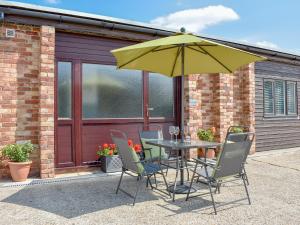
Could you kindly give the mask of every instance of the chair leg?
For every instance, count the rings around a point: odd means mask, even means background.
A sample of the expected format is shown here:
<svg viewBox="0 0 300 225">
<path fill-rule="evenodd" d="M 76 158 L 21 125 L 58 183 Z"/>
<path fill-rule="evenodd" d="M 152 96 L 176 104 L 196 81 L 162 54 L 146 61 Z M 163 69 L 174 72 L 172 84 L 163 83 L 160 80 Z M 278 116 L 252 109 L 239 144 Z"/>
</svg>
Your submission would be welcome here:
<svg viewBox="0 0 300 225">
<path fill-rule="evenodd" d="M 217 214 L 216 208 L 213 195 L 211 185 L 211 181 L 208 181 L 208 184 L 211 197 L 214 210 L 216 216 Z"/>
<path fill-rule="evenodd" d="M 218 191 L 218 187 L 219 183 L 217 181 L 216 187 L 214 193 L 216 194 Z"/>
<path fill-rule="evenodd" d="M 140 176 L 138 176 L 136 190 L 136 192 L 134 196 L 133 207 L 135 205 L 136 199 L 141 185 L 142 181 L 142 177 Z"/>
<path fill-rule="evenodd" d="M 116 193 L 117 195 L 118 193 L 123 176 L 124 172 L 123 169 L 121 175 L 117 188 Z"/>
<path fill-rule="evenodd" d="M 208 184 L 211 197 L 214 210 L 216 216 L 217 214 L 217 213 L 214 199 L 212 191 L 211 182 L 211 180 L 209 176 L 208 175 L 207 167 L 205 166 L 206 177 L 208 181 Z"/>
<path fill-rule="evenodd" d="M 245 168 L 243 168 L 243 172 L 245 176 L 245 179 L 247 183 L 248 186 L 249 184 L 249 182 L 247 174 Z"/>
<path fill-rule="evenodd" d="M 156 174 L 154 172 L 153 176 L 154 176 L 155 187 L 157 188 L 157 183 Z"/>
<path fill-rule="evenodd" d="M 166 177 L 168 175 L 169 165 L 170 164 L 169 159 L 167 163 L 166 174 L 165 173 Z"/>
<path fill-rule="evenodd" d="M 170 192 L 169 189 L 168 184 L 165 177 L 164 173 L 161 167 L 160 168 L 162 177 L 163 177 L 164 182 L 166 186 L 166 189 L 171 199 L 171 197 L 172 197 Z"/>
<path fill-rule="evenodd" d="M 244 185 L 248 200 L 249 205 L 251 205 L 250 197 L 248 191 L 247 185 L 245 179 L 244 174 L 242 174 L 242 178 Z"/>
<path fill-rule="evenodd" d="M 189 182 L 189 171 L 187 161 L 185 158 L 185 165 L 187 172 L 187 179 Z"/>
<path fill-rule="evenodd" d="M 167 161 L 167 163 L 166 176 L 167 176 L 170 164 L 170 156 L 171 158 L 170 154 L 171 153 L 169 153 Z"/>
<path fill-rule="evenodd" d="M 197 164 L 196 162 L 195 168 L 193 172 L 192 177 L 190 182 L 190 186 L 186 197 L 186 202 L 188 200 L 192 186 L 194 178 L 195 178 L 195 174 L 197 166 Z"/>
<path fill-rule="evenodd" d="M 152 190 L 153 190 L 153 186 L 151 180 L 151 175 L 148 175 L 147 178 L 148 183 L 149 182 L 151 189 Z"/>
</svg>

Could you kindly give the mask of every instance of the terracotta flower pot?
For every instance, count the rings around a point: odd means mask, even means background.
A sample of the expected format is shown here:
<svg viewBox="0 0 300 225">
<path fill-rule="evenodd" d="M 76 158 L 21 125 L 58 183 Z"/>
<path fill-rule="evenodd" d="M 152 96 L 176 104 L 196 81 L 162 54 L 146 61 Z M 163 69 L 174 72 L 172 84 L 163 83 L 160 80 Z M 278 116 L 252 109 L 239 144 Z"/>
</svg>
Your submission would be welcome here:
<svg viewBox="0 0 300 225">
<path fill-rule="evenodd" d="M 19 182 L 26 181 L 29 173 L 32 162 L 33 161 L 29 161 L 27 162 L 8 162 L 8 163 L 10 170 L 10 171 L 13 181 Z"/>
<path fill-rule="evenodd" d="M 209 158 L 214 158 L 215 156 L 215 150 L 213 149 L 208 149 L 206 157 Z M 198 157 L 203 158 L 205 157 L 205 149 L 199 148 L 198 151 Z"/>
</svg>

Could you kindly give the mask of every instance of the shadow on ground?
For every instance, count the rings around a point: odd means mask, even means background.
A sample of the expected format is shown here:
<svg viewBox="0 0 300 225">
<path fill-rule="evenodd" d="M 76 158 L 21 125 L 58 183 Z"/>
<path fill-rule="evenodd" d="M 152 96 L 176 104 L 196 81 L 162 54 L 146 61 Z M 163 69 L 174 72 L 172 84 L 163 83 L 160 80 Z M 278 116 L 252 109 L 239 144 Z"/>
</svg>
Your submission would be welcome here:
<svg viewBox="0 0 300 225">
<path fill-rule="evenodd" d="M 107 178 L 95 179 L 97 178 L 59 183 L 55 183 L 40 185 L 27 186 L 14 194 L 1 201 L 3 202 L 25 206 L 34 208 L 59 215 L 68 218 L 72 218 L 97 211 L 103 210 L 120 206 L 125 205 L 132 207 L 132 199 L 123 193 L 121 191 L 117 196 L 115 193 L 115 189 L 119 180 L 119 177 L 105 177 Z M 147 201 L 158 200 L 156 199 L 161 196 L 155 196 L 152 191 L 147 189 L 142 187 L 137 199 L 136 203 Z M 136 183 L 132 177 L 124 177 L 122 184 L 122 188 L 128 190 L 128 192 L 134 191 Z"/>
</svg>

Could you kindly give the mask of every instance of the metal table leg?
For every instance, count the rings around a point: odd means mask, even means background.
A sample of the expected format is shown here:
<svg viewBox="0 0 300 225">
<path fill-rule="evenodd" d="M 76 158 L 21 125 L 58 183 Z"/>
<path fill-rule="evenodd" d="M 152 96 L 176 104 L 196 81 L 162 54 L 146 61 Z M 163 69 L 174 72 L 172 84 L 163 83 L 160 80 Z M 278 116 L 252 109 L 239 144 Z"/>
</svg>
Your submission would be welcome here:
<svg viewBox="0 0 300 225">
<path fill-rule="evenodd" d="M 170 185 L 168 190 L 173 193 L 173 200 L 174 202 L 175 194 L 187 194 L 189 190 L 190 186 L 190 184 L 184 181 L 184 173 L 185 167 L 184 169 L 185 161 L 184 163 L 185 158 L 185 154 L 184 156 L 185 151 L 184 150 L 180 150 L 181 154 L 181 159 L 179 164 L 178 152 L 177 154 L 176 173 L 175 183 L 174 185 Z M 180 173 L 180 180 L 177 184 L 177 178 L 178 170 Z M 192 193 L 196 191 L 197 190 L 192 187 L 190 193 Z"/>
</svg>

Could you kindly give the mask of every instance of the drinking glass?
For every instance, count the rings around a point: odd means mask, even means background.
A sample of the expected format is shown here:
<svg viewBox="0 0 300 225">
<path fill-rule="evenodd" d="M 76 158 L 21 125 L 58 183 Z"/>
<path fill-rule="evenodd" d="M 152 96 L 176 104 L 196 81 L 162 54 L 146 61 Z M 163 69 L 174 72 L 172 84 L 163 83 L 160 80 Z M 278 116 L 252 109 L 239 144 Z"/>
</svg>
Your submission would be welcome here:
<svg viewBox="0 0 300 225">
<path fill-rule="evenodd" d="M 176 138 L 176 144 L 178 139 L 177 138 L 178 134 L 179 136 L 180 130 L 178 126 L 176 126 L 174 132 L 174 134 Z"/>
<path fill-rule="evenodd" d="M 173 142 L 173 136 L 175 132 L 175 126 L 169 126 L 169 133 L 171 136 L 171 142 Z"/>
<path fill-rule="evenodd" d="M 190 143 L 191 142 L 191 138 L 189 126 L 188 125 L 184 127 L 185 142 Z"/>
</svg>

